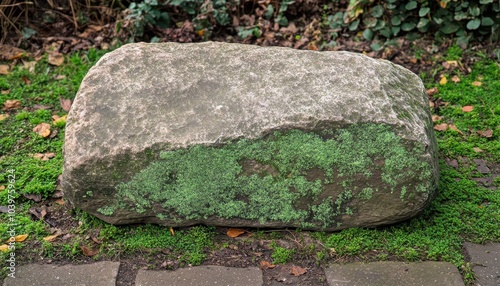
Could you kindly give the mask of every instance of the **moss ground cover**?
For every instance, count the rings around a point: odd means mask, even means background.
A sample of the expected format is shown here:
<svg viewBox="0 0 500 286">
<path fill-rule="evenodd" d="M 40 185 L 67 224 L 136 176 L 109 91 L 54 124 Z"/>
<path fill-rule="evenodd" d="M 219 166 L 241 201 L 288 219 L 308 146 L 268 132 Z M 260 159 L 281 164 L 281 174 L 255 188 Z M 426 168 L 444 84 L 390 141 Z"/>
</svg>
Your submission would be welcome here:
<svg viewBox="0 0 500 286">
<path fill-rule="evenodd" d="M 64 124 L 52 124 L 52 115 L 62 116 L 67 113 L 60 107 L 59 98 L 73 98 L 84 75 L 103 53 L 94 51 L 67 56 L 65 64 L 58 67 L 50 66 L 44 58 L 37 62 L 33 72 L 16 65 L 9 75 L 0 75 L 0 106 L 8 100 L 20 100 L 20 108 L 1 111 L 0 130 L 0 189 L 8 186 L 7 170 L 15 169 L 15 234 L 28 234 L 28 239 L 15 245 L 20 262 L 29 261 L 39 256 L 56 260 L 115 259 L 121 255 L 132 254 L 147 257 L 154 257 L 163 250 L 170 259 L 187 264 L 199 264 L 213 253 L 237 243 L 241 247 L 261 240 L 265 242 L 284 240 L 297 241 L 308 247 L 285 247 L 281 245 L 270 246 L 268 259 L 283 262 L 306 257 L 319 263 L 344 259 L 374 260 L 393 259 L 412 261 L 427 260 L 448 260 L 459 267 L 467 279 L 472 279 L 470 269 L 463 257 L 461 246 L 464 240 L 479 243 L 489 241 L 500 241 L 500 180 L 492 175 L 500 169 L 500 96 L 500 68 L 498 63 L 486 58 L 480 58 L 468 76 L 436 66 L 436 72 L 443 73 L 448 79 L 445 85 L 427 75 L 422 75 L 428 88 L 437 87 L 439 92 L 436 96 L 444 103 L 433 111 L 437 116 L 435 124 L 445 123 L 456 127 L 436 132 L 440 149 L 440 172 L 439 193 L 429 208 L 415 219 L 393 226 L 375 229 L 350 229 L 335 233 L 309 232 L 298 231 L 283 235 L 254 230 L 254 236 L 236 243 L 219 239 L 217 228 L 200 226 L 176 231 L 174 237 L 168 228 L 156 226 L 112 226 L 77 210 L 71 210 L 65 205 L 59 205 L 53 197 L 57 187 L 57 178 L 62 170 L 62 148 L 64 133 Z M 9 214 L 2 212 L 0 216 L 0 240 L 9 239 Z M 51 136 L 43 137 L 31 130 L 40 123 L 48 123 L 51 127 Z M 443 60 L 460 60 L 463 55 L 454 47 Z M 99 251 L 91 258 L 86 257 L 80 246 L 90 246 Z M 64 234 L 52 241 L 42 240 L 55 232 L 54 228 L 60 228 Z M 0 207 L 9 205 L 8 194 L 4 189 L 0 194 Z M 37 153 L 55 153 L 53 158 L 46 160 L 34 158 Z M 489 165 L 490 173 L 478 171 L 479 163 L 481 159 Z M 484 186 L 477 182 L 485 178 L 492 178 L 492 184 Z M 47 215 L 41 219 L 33 215 L 34 211 L 40 214 L 45 206 Z M 8 253 L 1 252 L 3 265 Z M 255 266 L 261 258 L 255 257 Z M 362 194 L 369 196 L 368 189 Z M 93 242 L 90 238 L 97 240 L 100 244 Z"/>
</svg>

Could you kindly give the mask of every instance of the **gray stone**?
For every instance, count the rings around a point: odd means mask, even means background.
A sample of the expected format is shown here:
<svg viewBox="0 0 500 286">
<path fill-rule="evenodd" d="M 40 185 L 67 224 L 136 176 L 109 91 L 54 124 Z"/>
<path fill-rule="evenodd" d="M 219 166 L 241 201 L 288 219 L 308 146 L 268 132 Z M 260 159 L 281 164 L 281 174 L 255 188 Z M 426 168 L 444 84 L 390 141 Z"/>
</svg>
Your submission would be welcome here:
<svg viewBox="0 0 500 286">
<path fill-rule="evenodd" d="M 360 286 L 398 286 L 402 285 L 409 286 L 428 286 L 432 285 L 447 286 L 465 286 L 458 269 L 453 265 L 446 262 L 427 262 L 415 263 L 393 262 L 375 262 L 373 263 L 351 263 L 343 265 L 333 265 L 332 267 L 325 269 L 325 275 L 330 286 L 349 286 L 353 285 Z"/>
<path fill-rule="evenodd" d="M 17 267 L 14 276 L 16 278 L 7 277 L 4 281 L 3 286 L 65 286 L 69 285 L 76 286 L 112 286 L 116 285 L 116 279 L 120 263 L 118 262 L 99 262 L 95 263 L 82 265 L 68 265 L 60 266 L 45 264 L 29 264 Z"/>
<path fill-rule="evenodd" d="M 472 265 L 472 268 L 476 277 L 477 283 L 478 286 L 496 286 L 500 285 L 500 243 L 490 243 L 483 245 L 476 244 L 465 242 L 464 245 L 466 251 L 470 258 L 470 261 Z"/>
<path fill-rule="evenodd" d="M 199 267 L 183 268 L 172 271 L 168 271 L 140 270 L 136 276 L 135 285 L 138 286 L 161 286 L 165 285 L 174 286 L 223 285 L 234 286 L 232 285 L 260 286 L 263 284 L 262 271 L 255 267 L 245 268 L 237 268 L 217 266 L 197 266 Z"/>
<path fill-rule="evenodd" d="M 427 206 L 436 192 L 438 177 L 437 147 L 424 87 L 418 76 L 400 66 L 354 53 L 303 51 L 284 48 L 208 42 L 197 44 L 128 44 L 106 55 L 91 69 L 83 81 L 67 120 L 62 184 L 67 198 L 76 206 L 112 224 L 151 223 L 173 226 L 200 224 L 240 227 L 300 227 L 306 229 L 336 230 L 351 227 L 368 227 L 398 222 L 415 216 Z"/>
</svg>

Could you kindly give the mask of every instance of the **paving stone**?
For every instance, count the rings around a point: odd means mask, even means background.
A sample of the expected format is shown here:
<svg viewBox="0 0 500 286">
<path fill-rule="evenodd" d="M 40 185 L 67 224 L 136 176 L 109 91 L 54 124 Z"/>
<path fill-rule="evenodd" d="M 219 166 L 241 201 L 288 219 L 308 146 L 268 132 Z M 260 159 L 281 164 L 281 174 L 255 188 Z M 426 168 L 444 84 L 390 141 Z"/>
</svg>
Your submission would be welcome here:
<svg viewBox="0 0 500 286">
<path fill-rule="evenodd" d="M 30 264 L 17 267 L 15 274 L 15 278 L 7 277 L 4 281 L 3 286 L 69 286 L 115 286 L 120 262 L 98 262 L 96 263 L 81 265 L 66 265 L 60 266 L 45 264 Z"/>
<path fill-rule="evenodd" d="M 198 266 L 200 267 L 182 268 L 175 271 L 170 271 L 140 270 L 137 275 L 135 283 L 136 286 L 162 286 L 166 285 L 173 286 L 197 286 L 202 285 L 206 286 L 213 285 L 228 285 L 232 286 L 236 285 L 249 286 L 260 286 L 263 284 L 262 271 L 259 269 L 254 267 L 246 268 L 236 268 L 217 266 Z"/>
<path fill-rule="evenodd" d="M 491 243 L 484 245 L 475 244 L 466 242 L 464 246 L 471 259 L 472 267 L 476 277 L 478 286 L 496 286 L 500 285 L 500 243 Z"/>
<path fill-rule="evenodd" d="M 398 286 L 402 285 L 409 286 L 431 286 L 435 285 L 444 286 L 465 286 L 458 269 L 454 265 L 444 262 L 429 262 L 415 263 L 393 262 L 376 262 L 372 263 L 353 263 L 342 265 L 335 265 L 324 270 L 330 286 L 393 286 Z"/>
</svg>

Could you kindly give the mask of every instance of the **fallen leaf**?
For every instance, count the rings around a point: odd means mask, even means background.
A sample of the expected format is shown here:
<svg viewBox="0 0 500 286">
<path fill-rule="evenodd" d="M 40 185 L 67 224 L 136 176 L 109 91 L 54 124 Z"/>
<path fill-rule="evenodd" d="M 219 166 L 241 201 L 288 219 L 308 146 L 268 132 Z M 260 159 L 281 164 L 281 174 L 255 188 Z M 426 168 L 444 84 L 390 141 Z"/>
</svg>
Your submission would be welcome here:
<svg viewBox="0 0 500 286">
<path fill-rule="evenodd" d="M 171 226 L 170 229 L 169 229 L 172 236 L 176 235 L 175 234 L 174 230 Z"/>
<path fill-rule="evenodd" d="M 227 236 L 232 237 L 230 238 L 235 238 L 246 232 L 245 230 L 236 228 L 229 228 L 227 232 Z"/>
<path fill-rule="evenodd" d="M 458 129 L 454 124 L 451 124 L 447 127 L 449 127 L 449 129 L 453 130 L 463 135 L 463 132 Z"/>
<path fill-rule="evenodd" d="M 474 81 L 473 83 L 472 81 L 472 85 L 478 87 L 482 85 L 482 82 L 478 81 Z"/>
<path fill-rule="evenodd" d="M 66 123 L 67 115 L 62 115 L 64 116 L 60 117 L 56 115 L 52 116 L 53 121 L 52 124 L 55 125 L 61 123 Z"/>
<path fill-rule="evenodd" d="M 70 108 L 71 108 L 72 102 L 70 99 L 65 99 L 61 97 L 60 98 L 60 104 L 63 110 L 67 112 L 69 112 Z"/>
<path fill-rule="evenodd" d="M 55 157 L 56 154 L 54 153 L 38 153 L 32 156 L 36 159 L 39 159 L 43 161 L 46 161 Z"/>
<path fill-rule="evenodd" d="M 433 101 L 429 101 L 429 105 L 430 107 L 434 107 L 435 105 Z"/>
<path fill-rule="evenodd" d="M 18 59 L 28 54 L 24 50 L 8 45 L 4 45 L 0 44 L 0 60 L 5 60 L 10 61 L 16 59 Z"/>
<path fill-rule="evenodd" d="M 434 122 L 438 121 L 442 119 L 442 117 L 437 115 L 432 115 L 432 121 Z"/>
<path fill-rule="evenodd" d="M 446 63 L 448 63 L 450 67 L 458 67 L 458 62 L 456 60 L 452 60 L 450 61 L 446 61 Z"/>
<path fill-rule="evenodd" d="M 264 260 L 260 262 L 260 268 L 261 270 L 272 269 L 276 267 L 276 265 L 270 263 L 270 262 Z"/>
<path fill-rule="evenodd" d="M 44 238 L 42 239 L 45 241 L 50 242 L 54 241 L 57 237 L 61 235 L 60 233 L 56 233 L 55 235 L 51 235 Z"/>
<path fill-rule="evenodd" d="M 471 112 L 473 110 L 473 106 L 464 106 L 463 108 L 462 106 L 462 111 L 465 112 Z"/>
<path fill-rule="evenodd" d="M 488 129 L 484 131 L 477 131 L 478 134 L 483 137 L 490 138 L 493 136 L 493 131 L 492 129 Z"/>
<path fill-rule="evenodd" d="M 7 213 L 9 212 L 9 208 L 6 206 L 0 206 L 0 213 Z"/>
<path fill-rule="evenodd" d="M 95 242 L 95 243 L 100 245 L 101 243 L 102 245 L 102 242 L 96 238 L 92 236 L 89 238 L 93 239 L 91 240 Z"/>
<path fill-rule="evenodd" d="M 31 84 L 31 80 L 27 77 L 23 75 L 22 77 L 22 81 L 27 85 L 30 85 Z"/>
<path fill-rule="evenodd" d="M 90 257 L 96 255 L 98 253 L 98 249 L 94 249 L 84 246 L 80 246 L 81 249 L 83 254 L 88 257 Z"/>
<path fill-rule="evenodd" d="M 454 76 L 450 79 L 455 83 L 457 83 L 461 81 L 459 77 L 455 75 L 456 76 Z"/>
<path fill-rule="evenodd" d="M 9 115 L 7 114 L 0 114 L 0 121 L 1 121 L 9 117 Z"/>
<path fill-rule="evenodd" d="M 7 75 L 11 72 L 9 72 L 10 67 L 7 65 L 0 65 L 0 74 Z"/>
<path fill-rule="evenodd" d="M 54 52 L 54 53 L 49 54 L 48 61 L 48 63 L 55 66 L 59 66 L 63 64 L 64 62 L 64 55 L 59 53 Z"/>
<path fill-rule="evenodd" d="M 48 110 L 52 108 L 53 107 L 46 105 L 36 104 L 33 106 L 33 110 L 40 110 L 40 109 L 44 110 Z"/>
<path fill-rule="evenodd" d="M 55 80 L 59 80 L 66 79 L 66 75 L 58 75 L 54 77 Z"/>
<path fill-rule="evenodd" d="M 41 123 L 39 124 L 33 128 L 33 132 L 35 132 L 39 134 L 40 136 L 44 137 L 44 138 L 49 136 L 50 134 L 50 124 L 46 123 Z"/>
<path fill-rule="evenodd" d="M 18 100 L 7 100 L 4 102 L 4 106 L 2 110 L 7 110 L 16 109 L 21 107 L 21 102 Z"/>
<path fill-rule="evenodd" d="M 306 269 L 303 268 L 295 265 L 294 264 L 291 268 L 290 274 L 291 274 L 295 276 L 300 276 L 306 273 L 307 272 Z"/>
<path fill-rule="evenodd" d="M 4 245 L 0 245 L 0 251 L 5 252 L 9 251 L 8 250 L 8 245 L 6 244 L 2 244 Z"/>
<path fill-rule="evenodd" d="M 64 205 L 65 204 L 63 200 L 64 199 L 58 199 L 54 201 L 56 203 L 60 205 Z"/>
<path fill-rule="evenodd" d="M 0 185 L 0 192 L 5 190 L 6 189 L 5 185 Z"/>
<path fill-rule="evenodd" d="M 41 200 L 41 194 L 23 194 L 24 197 L 35 202 L 40 202 Z"/>
<path fill-rule="evenodd" d="M 10 90 L 2 90 L 1 93 L 3 95 L 9 94 L 10 92 Z"/>
<path fill-rule="evenodd" d="M 434 95 L 438 93 L 438 88 L 436 87 L 432 87 L 434 88 L 428 89 L 427 88 L 426 92 L 429 97 Z"/>
<path fill-rule="evenodd" d="M 440 85 L 445 85 L 448 81 L 446 77 L 444 75 L 439 82 Z"/>
<path fill-rule="evenodd" d="M 444 131 L 448 129 L 448 124 L 444 123 L 440 124 L 434 126 L 434 130 L 439 131 Z"/>
<path fill-rule="evenodd" d="M 47 214 L 47 207 L 45 206 L 43 206 L 40 212 L 41 218 L 42 220 Z"/>
<path fill-rule="evenodd" d="M 473 150 L 477 153 L 483 152 L 483 150 L 477 147 L 474 147 Z"/>
<path fill-rule="evenodd" d="M 37 63 L 36 61 L 31 61 L 27 62 L 23 61 L 23 69 L 27 69 L 30 73 L 34 73 L 35 72 L 35 68 Z"/>
<path fill-rule="evenodd" d="M 54 129 L 56 130 L 51 131 L 49 138 L 51 139 L 55 137 L 58 133 L 59 132 L 58 129 Z"/>
<path fill-rule="evenodd" d="M 28 236 L 28 234 L 22 234 L 24 235 L 19 235 L 15 236 L 15 242 L 22 242 L 26 240 Z"/>
</svg>

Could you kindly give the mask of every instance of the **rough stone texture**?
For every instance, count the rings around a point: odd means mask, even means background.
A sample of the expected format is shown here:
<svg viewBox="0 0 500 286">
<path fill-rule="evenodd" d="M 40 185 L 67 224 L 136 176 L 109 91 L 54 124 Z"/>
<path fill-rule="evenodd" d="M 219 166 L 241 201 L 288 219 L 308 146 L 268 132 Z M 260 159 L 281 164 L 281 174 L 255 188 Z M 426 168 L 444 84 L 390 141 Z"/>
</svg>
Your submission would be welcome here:
<svg viewBox="0 0 500 286">
<path fill-rule="evenodd" d="M 183 226 L 201 223 L 225 226 L 285 227 L 332 230 L 360 226 L 374 226 L 398 222 L 419 214 L 434 196 L 438 181 L 437 148 L 424 87 L 419 77 L 398 65 L 353 53 L 302 51 L 284 48 L 207 42 L 199 44 L 130 44 L 106 55 L 91 69 L 82 83 L 67 120 L 64 154 L 63 187 L 67 198 L 76 206 L 114 224 L 146 222 L 174 226 Z"/>
<path fill-rule="evenodd" d="M 116 285 L 116 279 L 120 263 L 118 262 L 106 262 L 108 261 L 82 265 L 66 265 L 62 266 L 34 264 L 30 264 L 17 267 L 14 278 L 9 277 L 5 278 L 3 285 L 6 286 L 40 286 L 38 285 L 63 286 L 71 285 L 74 286 L 112 286 Z"/>
<path fill-rule="evenodd" d="M 257 286 L 263 285 L 262 271 L 256 267 L 244 268 L 237 268 L 217 266 L 197 266 L 199 267 L 177 269 L 176 271 L 165 271 L 139 270 L 135 282 L 135 286 L 162 286 L 167 284 L 173 286 L 224 285 L 234 285 Z"/>
<path fill-rule="evenodd" d="M 376 262 L 372 263 L 353 263 L 342 265 L 335 265 L 330 268 L 325 269 L 327 281 L 332 286 L 346 286 L 350 285 L 363 286 L 398 286 L 402 285 L 409 286 L 435 285 L 444 286 L 464 286 L 461 276 L 457 268 L 452 264 L 445 262 L 427 262 L 415 263 L 393 262 Z"/>
<path fill-rule="evenodd" d="M 470 258 L 471 265 L 473 270 L 476 277 L 477 283 L 478 286 L 496 286 L 500 285 L 500 243 L 490 243 L 483 245 L 475 244 L 466 242 L 464 245 L 466 251 Z"/>
</svg>

